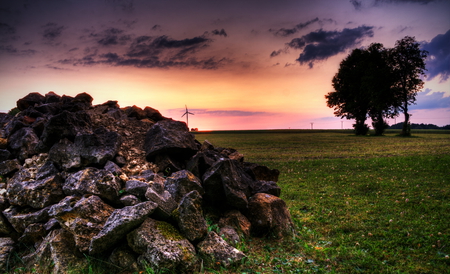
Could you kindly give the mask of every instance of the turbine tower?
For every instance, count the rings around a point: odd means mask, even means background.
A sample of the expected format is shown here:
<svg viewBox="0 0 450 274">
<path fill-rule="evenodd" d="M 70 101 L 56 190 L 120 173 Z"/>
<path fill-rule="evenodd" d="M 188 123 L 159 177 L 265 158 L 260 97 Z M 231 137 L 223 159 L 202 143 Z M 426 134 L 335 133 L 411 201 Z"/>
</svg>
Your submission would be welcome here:
<svg viewBox="0 0 450 274">
<path fill-rule="evenodd" d="M 188 111 L 187 105 L 185 105 L 186 109 L 186 111 L 181 117 L 185 116 L 186 114 L 187 125 L 189 131 L 188 121 L 188 118 L 189 114 L 194 115 L 194 114 Z"/>
</svg>

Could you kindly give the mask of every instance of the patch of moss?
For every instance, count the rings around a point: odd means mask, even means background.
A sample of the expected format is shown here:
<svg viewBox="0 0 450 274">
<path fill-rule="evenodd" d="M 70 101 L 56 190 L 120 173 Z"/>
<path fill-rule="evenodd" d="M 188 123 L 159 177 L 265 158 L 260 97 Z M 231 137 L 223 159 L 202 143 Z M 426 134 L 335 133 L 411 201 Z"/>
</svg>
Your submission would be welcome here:
<svg viewBox="0 0 450 274">
<path fill-rule="evenodd" d="M 177 241 L 185 239 L 172 225 L 166 222 L 161 221 L 157 221 L 156 225 L 158 230 L 166 239 L 170 240 Z"/>
</svg>

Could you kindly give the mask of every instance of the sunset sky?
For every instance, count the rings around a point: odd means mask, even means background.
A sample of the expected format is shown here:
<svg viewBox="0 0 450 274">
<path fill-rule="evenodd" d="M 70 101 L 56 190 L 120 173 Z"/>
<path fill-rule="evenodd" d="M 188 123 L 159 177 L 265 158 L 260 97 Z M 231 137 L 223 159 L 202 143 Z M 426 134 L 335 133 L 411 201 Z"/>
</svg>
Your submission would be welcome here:
<svg viewBox="0 0 450 274">
<path fill-rule="evenodd" d="M 189 126 L 205 130 L 231 129 L 340 128 L 351 128 L 353 121 L 339 119 L 333 115 L 333 110 L 327 107 L 324 95 L 332 90 L 331 79 L 338 70 L 340 61 L 347 56 L 352 49 L 379 42 L 386 47 L 394 47 L 396 41 L 406 36 L 414 36 L 429 53 L 424 91 L 417 96 L 417 105 L 411 107 L 411 123 L 431 123 L 441 126 L 450 124 L 450 0 L 242 0 L 165 0 L 0 0 L 0 112 L 6 112 L 15 106 L 17 100 L 32 92 L 46 93 L 51 91 L 72 96 L 87 91 L 94 99 L 94 105 L 116 99 L 121 107 L 135 105 L 143 108 L 149 106 L 159 110 L 164 116 L 184 121 L 185 104 L 194 115 L 189 115 Z M 402 115 L 388 122 L 402 122 Z"/>
</svg>

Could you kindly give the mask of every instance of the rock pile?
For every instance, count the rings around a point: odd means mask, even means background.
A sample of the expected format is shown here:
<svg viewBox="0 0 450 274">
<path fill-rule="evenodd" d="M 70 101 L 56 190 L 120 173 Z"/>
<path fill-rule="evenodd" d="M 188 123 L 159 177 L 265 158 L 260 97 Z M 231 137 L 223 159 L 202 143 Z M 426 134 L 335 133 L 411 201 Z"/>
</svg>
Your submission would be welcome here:
<svg viewBox="0 0 450 274">
<path fill-rule="evenodd" d="M 178 272 L 191 273 L 197 271 L 202 263 L 219 263 L 225 266 L 239 263 L 247 256 L 234 247 L 244 237 L 256 236 L 261 237 L 268 236 L 283 237 L 293 232 L 292 222 L 284 201 L 280 199 L 280 189 L 276 183 L 280 172 L 256 164 L 245 162 L 243 155 L 233 149 L 216 147 L 207 141 L 199 143 L 183 123 L 164 117 L 155 109 L 148 107 L 144 109 L 135 106 L 122 108 L 114 100 L 94 106 L 90 95 L 83 93 L 74 97 L 62 96 L 50 92 L 44 95 L 32 93 L 17 101 L 18 114 L 14 115 L 0 113 L 0 269 L 5 269 L 13 252 L 20 254 L 22 261 L 28 264 L 49 262 L 53 273 L 64 273 L 70 268 L 78 268 L 87 265 L 86 255 L 105 258 L 120 271 L 128 270 L 137 271 L 148 266 L 158 269 L 163 268 Z"/>
</svg>

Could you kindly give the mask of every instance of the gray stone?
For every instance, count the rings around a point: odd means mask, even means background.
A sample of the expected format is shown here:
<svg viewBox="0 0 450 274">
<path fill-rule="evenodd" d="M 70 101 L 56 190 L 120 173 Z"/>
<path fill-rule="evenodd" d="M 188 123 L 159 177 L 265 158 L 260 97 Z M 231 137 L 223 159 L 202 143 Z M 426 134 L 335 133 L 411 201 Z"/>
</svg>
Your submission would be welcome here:
<svg viewBox="0 0 450 274">
<path fill-rule="evenodd" d="M 128 195 L 124 195 L 120 197 L 120 202 L 125 206 L 132 206 L 137 204 L 141 202 L 140 201 L 136 196 L 129 194 Z"/>
<path fill-rule="evenodd" d="M 6 160 L 2 162 L 0 162 L 0 175 L 3 176 L 8 175 L 20 169 L 21 166 L 19 161 L 16 159 L 12 159 L 14 160 Z"/>
<path fill-rule="evenodd" d="M 7 264 L 11 254 L 15 247 L 14 246 L 15 242 L 11 239 L 13 238 L 5 237 L 1 237 L 0 240 L 0 269 L 6 269 Z"/>
<path fill-rule="evenodd" d="M 105 199 L 113 203 L 118 201 L 119 191 L 121 187 L 120 179 L 113 175 L 111 172 L 91 167 L 85 169 L 72 174 L 67 178 L 63 187 L 63 190 L 66 195 L 76 195 L 81 196 L 85 194 L 93 194 Z"/>
<path fill-rule="evenodd" d="M 208 229 L 206 221 L 203 216 L 202 203 L 202 198 L 198 192 L 195 190 L 190 192 L 183 197 L 176 210 L 173 214 L 178 224 L 180 231 L 186 238 L 192 242 L 198 241 L 202 239 L 207 235 Z"/>
<path fill-rule="evenodd" d="M 166 220 L 170 218 L 172 211 L 176 209 L 177 205 L 176 201 L 172 197 L 168 191 L 164 189 L 164 183 L 160 181 L 151 181 L 149 187 L 146 192 L 145 197 L 147 200 L 155 202 L 158 206 L 154 213 L 156 218 Z"/>
<path fill-rule="evenodd" d="M 189 171 L 185 170 L 181 170 L 172 174 L 166 181 L 164 186 L 166 190 L 170 193 L 177 203 L 179 203 L 184 195 L 194 190 L 196 190 L 202 196 L 205 192 L 201 184 L 201 180 L 194 175 L 194 174 Z"/>
<path fill-rule="evenodd" d="M 230 245 L 213 231 L 210 231 L 205 239 L 197 245 L 198 254 L 201 256 L 210 260 L 210 262 L 218 262 L 224 267 L 228 267 L 231 265 L 235 265 L 240 263 L 247 256 L 242 252 Z"/>
<path fill-rule="evenodd" d="M 25 127 L 20 129 L 14 133 L 8 138 L 9 142 L 9 146 L 15 157 L 22 161 L 37 153 L 36 147 L 39 142 L 39 139 L 31 127 Z"/>
<path fill-rule="evenodd" d="M 18 233 L 22 234 L 26 228 L 31 224 L 36 223 L 46 223 L 49 219 L 49 214 L 50 206 L 39 210 L 29 208 L 25 208 L 11 207 L 3 211 L 3 214 L 8 221 L 12 226 Z"/>
<path fill-rule="evenodd" d="M 126 182 L 125 187 L 125 192 L 129 194 L 131 194 L 141 199 L 145 198 L 145 194 L 149 186 L 149 184 L 148 183 L 137 180 L 130 180 Z"/>
<path fill-rule="evenodd" d="M 141 254 L 140 259 L 146 261 L 149 266 L 155 269 L 162 269 L 164 268 L 170 271 L 178 273 L 191 273 L 195 272 L 195 264 L 197 260 L 194 246 L 176 230 L 173 226 L 168 223 L 148 218 L 144 222 L 140 227 L 128 234 L 127 238 L 129 246 L 137 253 Z"/>
<path fill-rule="evenodd" d="M 51 217 L 55 217 L 58 221 L 62 228 L 74 235 L 76 246 L 81 252 L 88 252 L 91 240 L 95 236 L 101 231 L 105 223 L 114 210 L 114 208 L 104 203 L 98 196 L 92 195 L 92 196 L 80 198 L 69 196 L 65 198 L 59 203 L 53 206 L 52 207 L 49 213 Z"/>
<path fill-rule="evenodd" d="M 294 229 L 289 211 L 284 201 L 278 197 L 268 194 L 262 193 L 258 193 L 250 198 L 248 208 L 246 215 L 252 226 L 252 233 L 258 236 L 273 236 L 278 238 L 282 238 L 288 236 L 292 236 Z"/>
<path fill-rule="evenodd" d="M 90 254 L 99 254 L 111 248 L 127 234 L 137 227 L 155 210 L 158 205 L 150 201 L 148 201 L 132 206 L 128 206 L 121 209 L 116 209 L 107 220 L 102 229 L 92 240 L 89 249 Z"/>
</svg>

